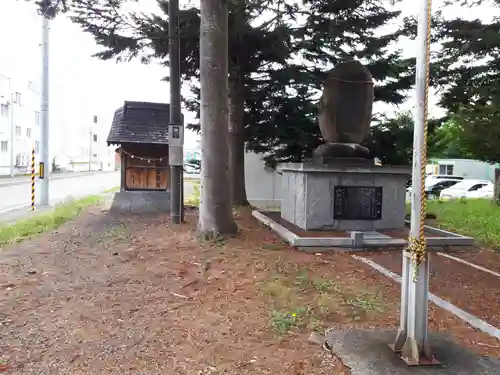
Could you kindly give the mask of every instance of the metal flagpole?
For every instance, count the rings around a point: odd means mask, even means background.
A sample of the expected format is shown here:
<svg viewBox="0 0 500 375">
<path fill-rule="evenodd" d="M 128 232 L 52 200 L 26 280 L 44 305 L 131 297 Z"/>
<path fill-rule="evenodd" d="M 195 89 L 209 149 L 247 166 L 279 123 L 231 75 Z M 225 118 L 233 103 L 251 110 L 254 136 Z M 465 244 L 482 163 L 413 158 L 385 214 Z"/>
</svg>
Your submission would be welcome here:
<svg viewBox="0 0 500 375">
<path fill-rule="evenodd" d="M 49 20 L 46 14 L 42 14 L 42 66 L 41 99 L 41 120 L 40 165 L 40 204 L 45 205 L 49 205 L 49 181 L 50 177 L 49 144 Z"/>
<path fill-rule="evenodd" d="M 433 358 L 428 341 L 428 304 L 430 261 L 430 255 L 427 251 L 424 229 L 426 206 L 424 190 L 425 173 L 427 161 L 427 138 L 428 104 L 431 16 L 431 10 L 432 0 L 420 0 L 422 4 L 418 19 L 418 50 L 416 72 L 416 98 L 417 104 L 415 116 L 411 205 L 411 220 L 409 244 L 408 248 L 403 250 L 400 325 L 396 339 L 392 346 L 393 350 L 400 353 L 403 360 L 409 365 L 426 365 L 439 363 Z"/>
</svg>

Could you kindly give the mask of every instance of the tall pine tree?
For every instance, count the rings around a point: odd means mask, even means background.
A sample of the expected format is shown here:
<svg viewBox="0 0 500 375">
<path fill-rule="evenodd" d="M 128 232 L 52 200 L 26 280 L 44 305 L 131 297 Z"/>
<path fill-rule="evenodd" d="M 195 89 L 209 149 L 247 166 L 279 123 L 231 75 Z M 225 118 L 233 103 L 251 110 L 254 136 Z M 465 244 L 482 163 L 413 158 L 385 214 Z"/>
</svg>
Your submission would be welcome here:
<svg viewBox="0 0 500 375">
<path fill-rule="evenodd" d="M 402 60 L 397 44 L 401 36 L 411 32 L 404 26 L 394 31 L 383 31 L 386 24 L 394 22 L 401 14 L 393 10 L 387 0 L 337 0 L 333 2 L 324 0 L 307 0 L 299 5 L 286 0 L 276 1 L 257 0 L 249 2 L 234 0 L 229 2 L 229 67 L 230 97 L 229 146 L 231 157 L 230 171 L 233 203 L 246 204 L 244 185 L 244 143 L 249 150 L 265 152 L 267 163 L 272 164 L 282 161 L 298 161 L 307 156 L 322 140 L 316 121 L 316 102 L 328 71 L 335 64 L 347 58 L 355 58 L 367 65 L 375 79 L 375 101 L 398 104 L 405 100 L 405 92 L 413 83 L 413 60 Z M 120 11 L 120 0 L 73 0 L 71 7 L 74 21 L 95 37 L 97 42 L 104 49 L 96 55 L 102 59 L 120 59 L 139 58 L 146 62 L 155 59 L 168 63 L 168 31 L 167 1 L 159 0 L 160 13 L 154 16 Z M 199 76 L 199 9 L 193 7 L 181 10 L 180 18 L 181 36 L 181 70 L 184 81 L 193 83 L 194 99 L 184 101 L 189 108 L 199 113 L 199 88 L 196 82 Z"/>
</svg>

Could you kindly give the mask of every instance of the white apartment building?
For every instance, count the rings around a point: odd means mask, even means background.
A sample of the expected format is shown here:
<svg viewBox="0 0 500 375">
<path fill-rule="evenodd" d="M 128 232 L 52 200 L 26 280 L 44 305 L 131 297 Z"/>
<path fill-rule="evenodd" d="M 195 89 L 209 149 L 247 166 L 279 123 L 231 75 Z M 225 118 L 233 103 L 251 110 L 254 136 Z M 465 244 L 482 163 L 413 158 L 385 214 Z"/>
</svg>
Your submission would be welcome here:
<svg viewBox="0 0 500 375">
<path fill-rule="evenodd" d="M 12 78 L 0 72 L 0 175 L 21 174 L 31 172 L 31 157 L 32 149 L 35 149 L 37 164 L 40 147 L 40 102 L 38 85 L 32 81 Z"/>
<path fill-rule="evenodd" d="M 81 171 L 114 170 L 115 166 L 114 149 L 107 146 L 106 140 L 110 125 L 82 106 L 73 110 L 67 110 L 72 107 L 76 107 L 76 101 L 74 101 L 65 106 L 65 111 L 58 111 L 63 116 L 57 116 L 54 122 L 54 129 L 58 128 L 56 146 L 54 151 L 56 167 L 63 170 L 76 171 Z M 54 107 L 62 103 L 54 100 Z"/>
</svg>

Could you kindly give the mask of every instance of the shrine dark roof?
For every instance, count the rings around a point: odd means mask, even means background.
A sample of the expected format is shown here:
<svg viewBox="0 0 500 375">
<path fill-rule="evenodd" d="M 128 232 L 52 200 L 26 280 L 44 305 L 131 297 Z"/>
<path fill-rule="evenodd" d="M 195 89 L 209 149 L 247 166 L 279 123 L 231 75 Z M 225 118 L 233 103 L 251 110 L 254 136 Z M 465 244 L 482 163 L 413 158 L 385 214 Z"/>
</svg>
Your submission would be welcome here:
<svg viewBox="0 0 500 375">
<path fill-rule="evenodd" d="M 107 140 L 108 145 L 118 145 L 124 143 L 159 144 L 168 144 L 169 108 L 169 104 L 161 103 L 125 101 L 124 105 L 115 111 L 112 125 Z"/>
</svg>

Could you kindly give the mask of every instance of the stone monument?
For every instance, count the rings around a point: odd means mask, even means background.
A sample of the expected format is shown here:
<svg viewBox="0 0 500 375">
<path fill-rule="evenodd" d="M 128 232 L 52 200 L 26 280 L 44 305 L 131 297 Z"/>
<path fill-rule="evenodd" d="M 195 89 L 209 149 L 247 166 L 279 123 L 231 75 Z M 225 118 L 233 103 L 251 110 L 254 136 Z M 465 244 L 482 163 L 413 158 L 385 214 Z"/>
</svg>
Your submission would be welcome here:
<svg viewBox="0 0 500 375">
<path fill-rule="evenodd" d="M 363 65 L 356 61 L 348 61 L 339 64 L 330 71 L 326 80 L 319 106 L 319 126 L 325 143 L 315 149 L 312 158 L 302 163 L 291 163 L 279 165 L 282 173 L 283 193 L 281 215 L 283 219 L 305 230 L 322 230 L 361 231 L 400 229 L 405 228 L 405 201 L 406 189 L 405 184 L 411 174 L 410 167 L 377 166 L 368 149 L 360 144 L 369 134 L 372 113 L 374 84 L 371 74 Z"/>
</svg>

